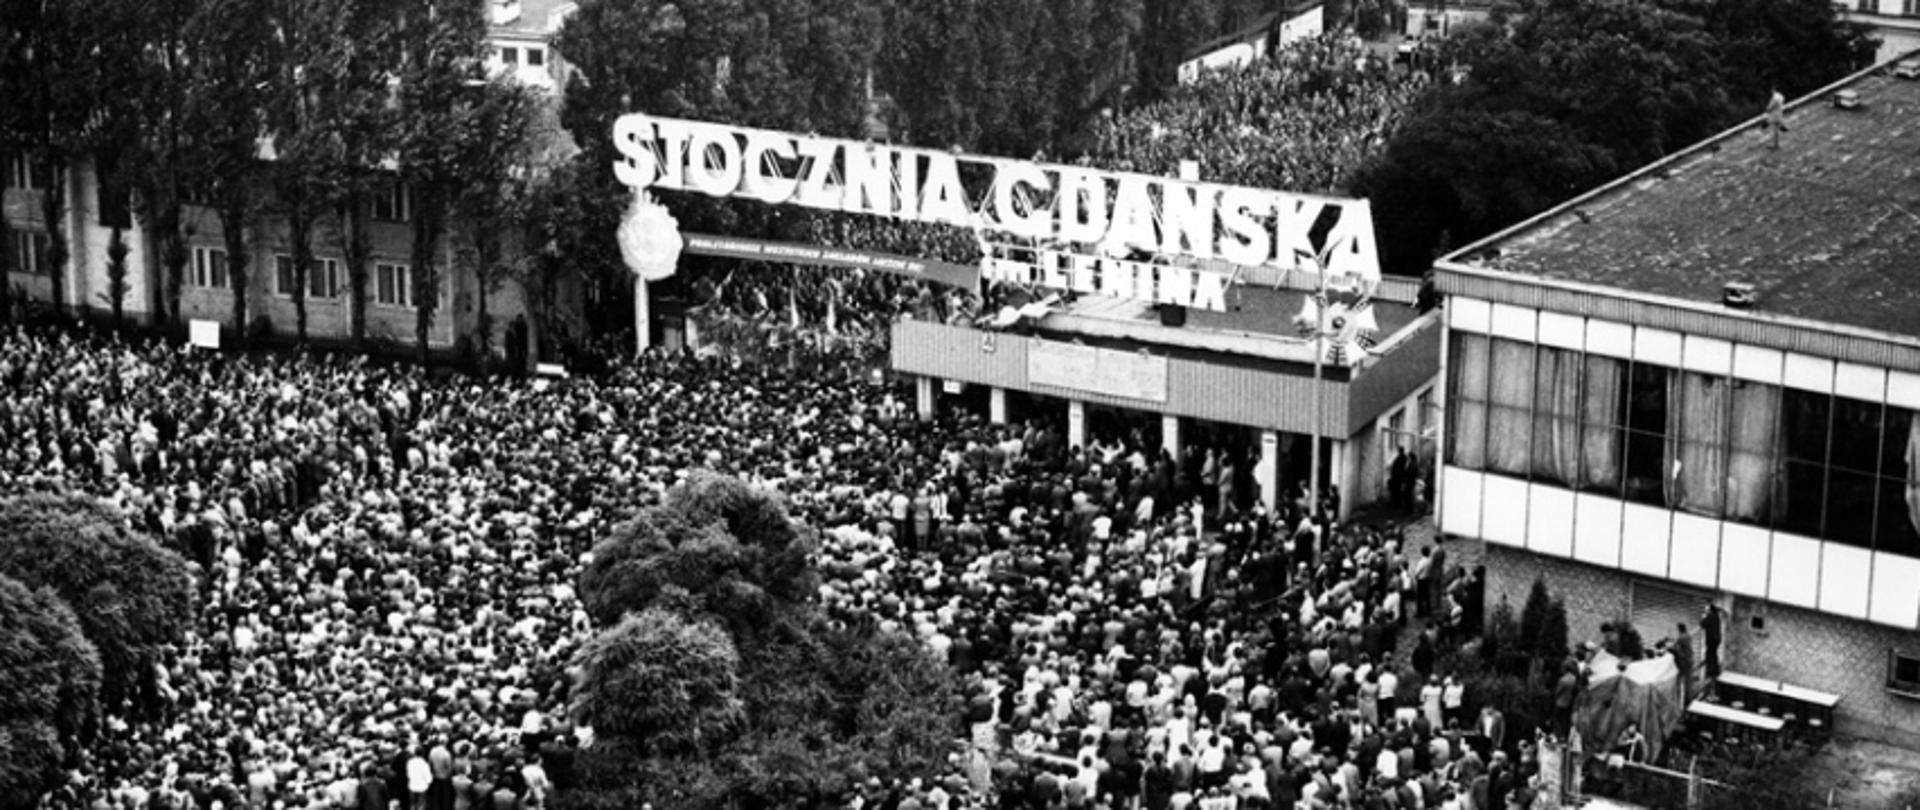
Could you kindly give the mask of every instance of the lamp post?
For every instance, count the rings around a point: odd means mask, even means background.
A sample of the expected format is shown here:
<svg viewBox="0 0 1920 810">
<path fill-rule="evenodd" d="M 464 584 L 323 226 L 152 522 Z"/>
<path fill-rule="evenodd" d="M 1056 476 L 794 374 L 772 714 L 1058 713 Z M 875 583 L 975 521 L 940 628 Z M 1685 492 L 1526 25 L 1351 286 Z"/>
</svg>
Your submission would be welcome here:
<svg viewBox="0 0 1920 810">
<path fill-rule="evenodd" d="M 1309 519 L 1317 521 L 1321 499 L 1322 455 L 1321 444 L 1325 421 L 1324 368 L 1328 352 L 1326 341 L 1330 334 L 1342 338 L 1342 362 L 1352 355 L 1350 334 L 1363 328 L 1363 323 L 1371 323 L 1370 310 L 1364 309 L 1365 304 L 1343 313 L 1328 324 L 1328 270 L 1332 254 L 1346 240 L 1330 241 L 1316 256 L 1296 250 L 1296 259 L 1313 259 L 1317 276 L 1315 292 L 1294 323 L 1301 332 L 1311 330 L 1313 342 L 1313 383 L 1314 417 L 1310 438 Z M 1306 318 L 1306 306 L 1313 309 L 1312 319 Z M 1316 543 L 1316 565 L 1320 547 L 1324 543 Z"/>
</svg>

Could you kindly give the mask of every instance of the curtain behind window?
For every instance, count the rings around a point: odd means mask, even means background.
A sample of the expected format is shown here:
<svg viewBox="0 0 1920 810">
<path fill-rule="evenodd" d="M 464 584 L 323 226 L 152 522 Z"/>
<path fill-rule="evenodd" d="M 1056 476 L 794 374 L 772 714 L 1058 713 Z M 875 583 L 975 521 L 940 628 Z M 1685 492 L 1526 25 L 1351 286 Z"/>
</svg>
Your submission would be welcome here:
<svg viewBox="0 0 1920 810">
<path fill-rule="evenodd" d="M 1448 415 L 1447 426 L 1451 444 L 1449 462 L 1455 466 L 1475 470 L 1486 469 L 1486 398 L 1488 376 L 1490 370 L 1489 339 L 1483 335 L 1456 332 L 1449 356 L 1449 363 L 1453 389 L 1453 412 Z"/>
<path fill-rule="evenodd" d="M 1905 498 L 1909 522 L 1916 532 L 1920 532 L 1920 418 L 1915 418 L 1910 421 L 1905 457 L 1907 467 L 1906 474 Z"/>
<path fill-rule="evenodd" d="M 1730 379 L 1690 372 L 1676 373 L 1669 378 L 1670 405 L 1668 412 L 1667 442 L 1672 465 L 1666 492 L 1669 506 L 1703 515 L 1720 516 L 1727 477 L 1724 443 L 1728 430 Z M 1677 405 L 1672 404 L 1672 393 L 1676 387 L 1679 393 Z"/>
<path fill-rule="evenodd" d="M 1570 486 L 1578 485 L 1578 465 L 1581 449 L 1581 434 L 1579 423 L 1582 407 L 1582 358 L 1579 352 L 1542 347 L 1539 351 L 1536 377 L 1534 431 L 1532 442 L 1532 472 L 1537 477 L 1548 479 Z"/>
<path fill-rule="evenodd" d="M 1621 406 L 1624 394 L 1625 362 L 1605 356 L 1590 355 L 1585 358 L 1584 398 L 1582 404 L 1581 487 L 1605 489 L 1618 493 L 1621 481 L 1622 433 Z"/>
<path fill-rule="evenodd" d="M 1493 341 L 1487 436 L 1487 468 L 1492 471 L 1525 476 L 1529 469 L 1529 447 L 1531 435 L 1532 402 L 1535 385 L 1535 345 L 1497 338 Z"/>
<path fill-rule="evenodd" d="M 1778 458 L 1773 450 L 1780 434 L 1780 389 L 1775 386 L 1738 380 L 1732 387 L 1732 423 L 1730 427 L 1730 448 L 1727 474 L 1726 513 L 1729 518 L 1767 526 L 1775 516 L 1772 501 L 1778 475 Z"/>
</svg>

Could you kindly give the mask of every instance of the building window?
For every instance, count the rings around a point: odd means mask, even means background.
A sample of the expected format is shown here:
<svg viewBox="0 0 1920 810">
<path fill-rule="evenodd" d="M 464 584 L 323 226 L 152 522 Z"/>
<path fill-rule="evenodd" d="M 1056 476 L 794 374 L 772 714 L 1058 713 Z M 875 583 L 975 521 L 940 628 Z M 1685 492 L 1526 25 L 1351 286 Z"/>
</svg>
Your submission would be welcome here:
<svg viewBox="0 0 1920 810">
<path fill-rule="evenodd" d="M 1882 404 L 1835 397 L 1833 405 L 1823 537 L 1863 548 L 1872 548 L 1877 474 L 1882 433 Z"/>
<path fill-rule="evenodd" d="M 16 230 L 9 230 L 7 247 L 11 257 L 10 269 L 14 272 L 29 274 L 45 274 L 50 272 L 47 257 L 50 247 L 50 238 L 47 232 Z"/>
<path fill-rule="evenodd" d="M 539 48 L 529 48 L 526 52 L 526 64 L 531 67 L 540 67 L 544 65 L 544 50 Z"/>
<path fill-rule="evenodd" d="M 376 220 L 395 222 L 406 222 L 410 220 L 411 206 L 410 192 L 407 184 L 395 181 L 374 195 L 373 206 L 373 215 Z"/>
<path fill-rule="evenodd" d="M 1730 429 L 1732 378 L 1685 371 L 1674 376 L 1675 389 L 1669 403 L 1669 444 L 1672 457 L 1667 485 L 1666 502 L 1677 509 L 1714 517 L 1722 515 L 1728 481 L 1726 443 Z"/>
<path fill-rule="evenodd" d="M 228 265 L 226 251 L 218 248 L 196 247 L 193 250 L 190 276 L 187 280 L 189 286 L 212 289 L 226 289 Z"/>
<path fill-rule="evenodd" d="M 335 259 L 315 257 L 309 262 L 307 278 L 308 284 L 307 299 L 330 299 L 338 296 L 339 284 L 339 263 Z M 284 254 L 275 256 L 276 272 L 275 294 L 285 298 L 292 298 L 297 282 L 293 257 Z"/>
<path fill-rule="evenodd" d="M 99 226 L 115 229 L 128 229 L 132 227 L 131 204 L 130 191 L 123 182 L 103 181 L 95 184 L 97 217 Z"/>
<path fill-rule="evenodd" d="M 1578 352 L 1541 346 L 1536 363 L 1532 449 L 1532 473 L 1535 480 L 1573 487 L 1580 479 L 1579 468 L 1581 449 L 1580 420 L 1584 393 L 1582 356 Z"/>
<path fill-rule="evenodd" d="M 1580 489 L 1616 498 L 1622 497 L 1624 474 L 1627 374 L 1628 365 L 1624 360 L 1598 355 L 1584 357 L 1582 381 L 1580 451 Z"/>
<path fill-rule="evenodd" d="M 1629 500 L 1659 506 L 1668 506 L 1669 487 L 1672 481 L 1669 471 L 1672 465 L 1668 447 L 1669 395 L 1676 374 L 1674 370 L 1635 361 L 1628 365 L 1626 411 L 1627 415 L 1624 469 L 1624 497 Z"/>
<path fill-rule="evenodd" d="M 376 302 L 382 305 L 401 307 L 411 306 L 412 294 L 410 268 L 406 265 L 382 262 L 376 264 Z"/>
<path fill-rule="evenodd" d="M 1820 537 L 1824 502 L 1827 446 L 1832 404 L 1830 395 L 1789 388 L 1783 390 L 1781 449 L 1782 454 L 1781 511 L 1776 527 L 1781 530 L 1809 537 Z"/>
<path fill-rule="evenodd" d="M 503 47 L 500 51 L 502 62 L 509 66 L 516 66 L 519 64 L 518 49 L 513 47 Z"/>
<path fill-rule="evenodd" d="M 7 188 L 26 190 L 47 189 L 52 185 L 52 170 L 50 165 L 43 161 L 34 161 L 24 155 L 15 155 L 9 162 L 6 173 Z"/>
<path fill-rule="evenodd" d="M 1776 491 L 1780 486 L 1776 448 L 1780 434 L 1782 391 L 1780 387 L 1743 380 L 1732 380 L 1731 385 L 1731 419 L 1729 430 L 1725 513 L 1728 518 L 1760 526 L 1771 526 L 1782 509 L 1776 501 Z"/>
<path fill-rule="evenodd" d="M 1487 439 L 1487 467 L 1491 471 L 1523 476 L 1529 472 L 1532 410 L 1535 390 L 1535 345 L 1496 337 L 1492 341 L 1488 404 Z"/>
<path fill-rule="evenodd" d="M 1875 546 L 1879 551 L 1920 558 L 1920 421 L 1912 411 L 1890 405 L 1885 410 L 1879 473 Z"/>
<path fill-rule="evenodd" d="M 1913 697 L 1920 697 L 1920 656 L 1906 655 L 1894 650 L 1889 650 L 1888 659 L 1887 690 Z"/>
<path fill-rule="evenodd" d="M 1901 15 L 1910 17 L 1920 16 L 1920 0 L 1903 0 Z"/>
<path fill-rule="evenodd" d="M 1484 336 L 1457 332 L 1449 341 L 1446 463 L 1459 468 L 1499 473 L 1551 485 L 1723 519 L 1882 552 L 1920 558 L 1920 417 L 1899 407 Z"/>
<path fill-rule="evenodd" d="M 1490 345 L 1488 336 L 1463 332 L 1454 332 L 1449 350 L 1449 394 L 1450 412 L 1447 417 L 1446 458 L 1452 465 L 1480 471 L 1486 467 L 1487 390 L 1490 365 Z"/>
</svg>

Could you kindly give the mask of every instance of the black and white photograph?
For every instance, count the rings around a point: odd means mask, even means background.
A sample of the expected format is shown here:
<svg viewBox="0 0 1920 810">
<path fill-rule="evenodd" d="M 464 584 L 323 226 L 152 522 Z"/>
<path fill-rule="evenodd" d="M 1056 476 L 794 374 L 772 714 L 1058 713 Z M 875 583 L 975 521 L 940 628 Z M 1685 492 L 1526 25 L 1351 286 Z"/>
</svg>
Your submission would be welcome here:
<svg viewBox="0 0 1920 810">
<path fill-rule="evenodd" d="M 0 0 L 0 810 L 1920 810 L 1920 0 Z"/>
</svg>

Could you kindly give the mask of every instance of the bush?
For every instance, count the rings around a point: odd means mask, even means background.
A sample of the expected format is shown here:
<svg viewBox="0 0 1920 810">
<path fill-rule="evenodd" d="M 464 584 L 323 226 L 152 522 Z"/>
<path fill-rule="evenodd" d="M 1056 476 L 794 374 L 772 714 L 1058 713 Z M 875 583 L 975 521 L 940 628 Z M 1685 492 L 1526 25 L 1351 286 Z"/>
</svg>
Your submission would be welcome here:
<svg viewBox="0 0 1920 810">
<path fill-rule="evenodd" d="M 60 597 L 49 589 L 32 590 L 11 577 L 0 576 L 0 719 L 0 796 L 0 807 L 34 807 L 39 796 L 59 784 L 61 766 L 72 747 L 92 737 L 99 716 L 98 696 L 102 673 L 99 655 L 82 633 L 74 613 Z"/>
<path fill-rule="evenodd" d="M 121 515 L 94 498 L 75 495 L 35 494 L 0 500 L 0 574 L 12 576 L 31 589 L 50 589 L 66 601 L 87 639 L 96 647 L 105 672 L 101 695 L 108 704 L 139 696 L 163 647 L 182 641 L 196 602 L 191 595 L 195 568 L 178 554 L 129 529 Z"/>
</svg>

